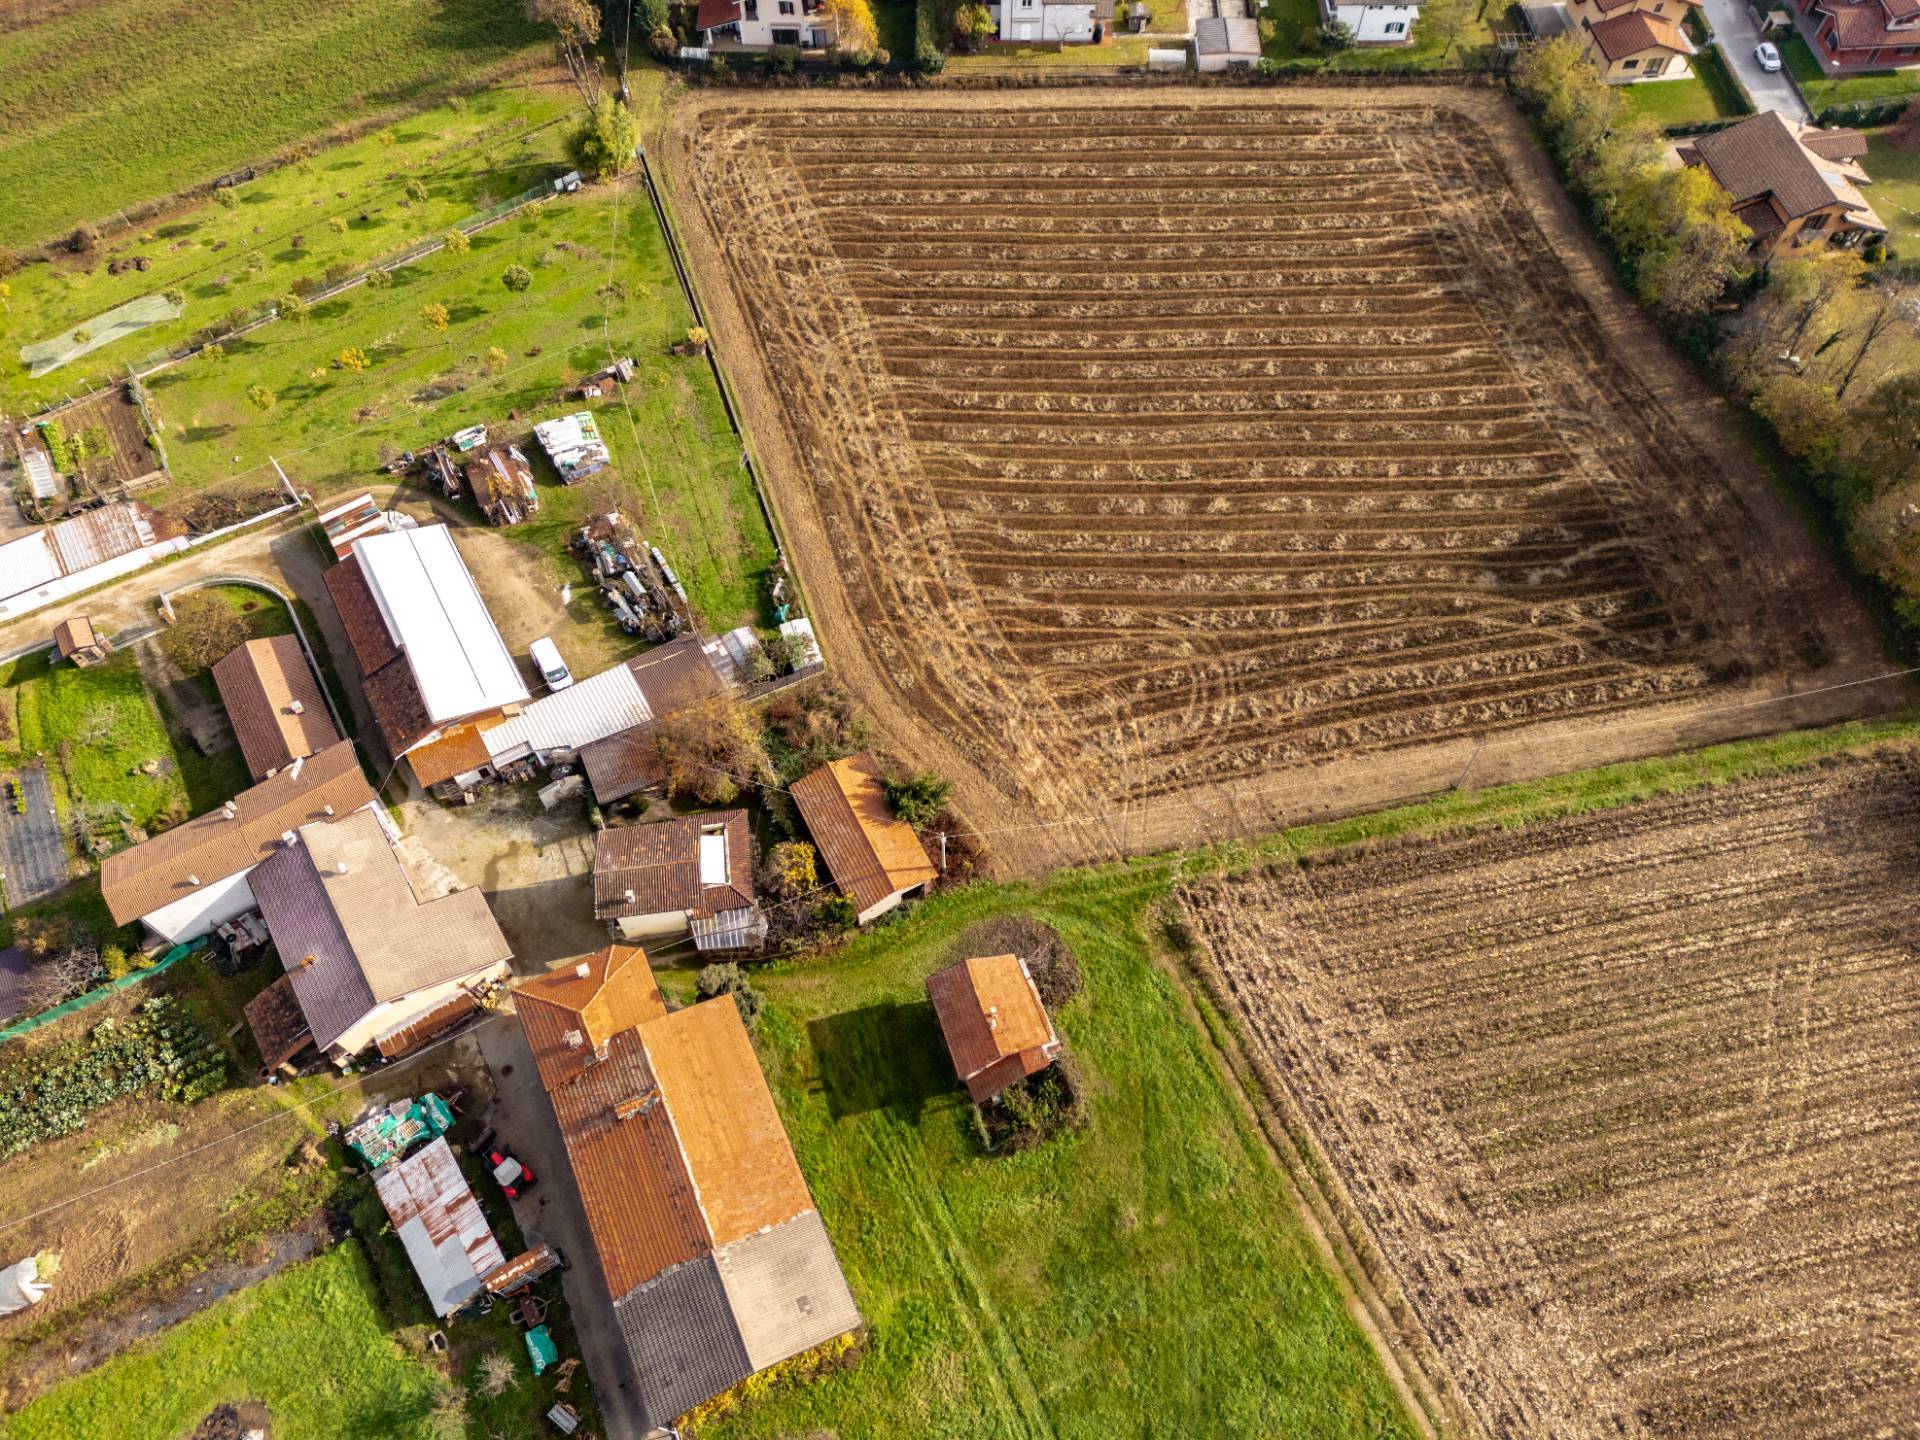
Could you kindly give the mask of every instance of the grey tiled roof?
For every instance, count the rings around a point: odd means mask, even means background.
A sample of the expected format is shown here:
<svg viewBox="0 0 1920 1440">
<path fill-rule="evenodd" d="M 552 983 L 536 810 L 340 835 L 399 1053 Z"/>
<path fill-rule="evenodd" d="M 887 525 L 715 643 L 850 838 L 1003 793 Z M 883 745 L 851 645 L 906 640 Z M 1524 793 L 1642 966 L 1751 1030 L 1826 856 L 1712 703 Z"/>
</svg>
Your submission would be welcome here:
<svg viewBox="0 0 1920 1440">
<path fill-rule="evenodd" d="M 616 1301 L 615 1308 L 649 1422 L 663 1426 L 702 1402 L 734 1386 L 754 1372 L 731 1317 L 727 1297 L 713 1256 L 703 1256 L 668 1270 Z"/>
<path fill-rule="evenodd" d="M 862 1321 L 818 1212 L 810 1210 L 795 1218 L 725 1247 L 716 1254 L 722 1284 L 750 1363 L 758 1371 L 857 1328 Z"/>
</svg>

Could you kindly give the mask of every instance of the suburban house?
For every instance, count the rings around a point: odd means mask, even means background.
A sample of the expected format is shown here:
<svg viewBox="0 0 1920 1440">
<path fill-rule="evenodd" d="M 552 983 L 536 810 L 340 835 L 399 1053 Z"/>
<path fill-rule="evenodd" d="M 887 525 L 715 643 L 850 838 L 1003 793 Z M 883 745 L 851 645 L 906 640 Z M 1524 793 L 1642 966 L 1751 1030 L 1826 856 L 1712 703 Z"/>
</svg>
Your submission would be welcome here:
<svg viewBox="0 0 1920 1440">
<path fill-rule="evenodd" d="M 278 841 L 252 872 L 250 885 L 315 1047 L 341 1064 L 373 1045 L 390 1055 L 418 1041 L 423 1033 L 445 1029 L 476 1010 L 487 987 L 508 979 L 511 952 L 480 890 L 468 888 L 423 901 L 417 893 L 388 832 L 384 813 L 375 808 L 299 826 Z"/>
<path fill-rule="evenodd" d="M 640 949 L 613 944 L 574 966 L 520 983 L 516 1011 L 554 1112 L 646 1419 L 658 1427 L 764 1369 L 856 1329 L 862 1322 L 734 1002 L 725 995 L 670 1013 Z"/>
<path fill-rule="evenodd" d="M 1870 180 L 1857 161 L 1866 151 L 1866 138 L 1852 129 L 1826 131 L 1789 122 L 1769 110 L 1722 130 L 1697 137 L 1678 151 L 1683 162 L 1704 167 L 1731 197 L 1734 213 L 1753 233 L 1752 249 L 1764 256 L 1791 245 L 1819 242 L 1853 246 L 1872 234 L 1885 234 L 1887 228 L 1860 191 Z"/>
<path fill-rule="evenodd" d="M 694 24 L 703 46 L 738 46 L 744 48 L 765 48 L 783 46 L 812 49 L 830 45 L 832 36 L 822 17 L 823 0 L 700 0 Z"/>
<path fill-rule="evenodd" d="M 766 946 L 767 922 L 757 903 L 752 874 L 752 838 L 747 812 L 737 809 L 659 822 L 603 829 L 596 836 L 594 868 L 595 917 L 607 923 L 611 934 L 622 940 L 659 940 L 691 935 L 696 951 L 703 955 L 758 954 Z"/>
<path fill-rule="evenodd" d="M 1834 67 L 1904 67 L 1920 61 L 1920 0 L 1799 0 L 1799 9 L 1815 26 L 1815 47 Z"/>
<path fill-rule="evenodd" d="M 538 512 L 539 502 L 530 465 L 524 454 L 514 445 L 498 443 L 469 458 L 465 466 L 466 483 L 475 501 L 490 523 L 497 526 L 518 524 Z"/>
<path fill-rule="evenodd" d="M 957 1074 L 976 1105 L 986 1103 L 1017 1082 L 1045 1070 L 1059 1056 L 1061 1045 L 1025 962 L 1013 954 L 965 960 L 929 975 L 925 985 Z"/>
<path fill-rule="evenodd" d="M 68 660 L 83 668 L 102 662 L 108 657 L 111 648 L 105 637 L 98 636 L 88 616 L 82 615 L 68 618 L 57 625 L 53 632 L 54 648 L 57 660 Z"/>
<path fill-rule="evenodd" d="M 903 899 L 930 886 L 938 873 L 913 829 L 895 816 L 885 796 L 879 766 L 870 754 L 862 754 L 832 762 L 799 779 L 789 790 L 833 882 L 854 904 L 859 924 L 866 924 L 897 907 Z"/>
<path fill-rule="evenodd" d="M 1566 0 L 1564 7 L 1572 30 L 1579 35 L 1587 57 L 1598 67 L 1607 83 L 1622 84 L 1647 80 L 1683 78 L 1691 74 L 1691 58 L 1699 52 L 1680 26 L 1688 7 L 1700 5 L 1701 0 Z M 1542 27 L 1533 19 L 1536 32 Z"/>
<path fill-rule="evenodd" d="M 666 779 L 656 734 L 660 719 L 725 694 L 726 686 L 707 651 L 695 637 L 687 636 L 656 647 L 625 662 L 646 701 L 650 714 L 643 720 L 583 746 L 578 755 L 598 804 L 606 806 L 638 793 L 660 789 Z"/>
<path fill-rule="evenodd" d="M 484 1280 L 507 1262 L 445 1137 L 437 1137 L 413 1154 L 382 1166 L 373 1176 L 376 1191 L 435 1312 L 444 1319 L 481 1293 Z"/>
<path fill-rule="evenodd" d="M 569 484 L 593 474 L 611 464 L 611 454 L 600 434 L 594 416 L 588 412 L 580 412 L 534 425 L 534 435 L 564 482 Z M 785 5 L 793 0 L 778 0 Z"/>
<path fill-rule="evenodd" d="M 222 658 L 212 669 L 212 675 L 252 778 L 262 781 L 302 757 L 311 756 L 337 743 L 340 739 L 318 681 L 297 638 L 290 634 L 249 641 Z"/>
<path fill-rule="evenodd" d="M 105 858 L 100 871 L 101 894 L 117 926 L 139 921 L 157 938 L 172 944 L 193 939 L 257 907 L 250 879 L 257 866 L 282 848 L 286 836 L 304 825 L 368 809 L 382 816 L 351 741 L 342 740 L 240 793 L 224 806 Z"/>
<path fill-rule="evenodd" d="M 1336 21 L 1346 26 L 1353 34 L 1355 44 L 1365 46 L 1398 46 L 1411 44 L 1422 0 L 1407 4 L 1336 4 L 1331 0 L 1320 0 L 1321 21 Z"/>
<path fill-rule="evenodd" d="M 1054 42 L 1069 44 L 1094 42 L 1096 25 L 1106 28 L 1112 27 L 1115 0 L 1083 0 L 1079 3 L 1063 3 L 1059 0 L 993 0 L 992 8 L 1000 41 L 1011 43 Z"/>
<path fill-rule="evenodd" d="M 502 720 L 528 702 L 528 690 L 446 525 L 433 525 L 366 535 L 355 541 L 348 556 L 326 571 L 326 584 L 345 630 L 368 704 L 393 758 L 405 758 L 419 783 L 427 787 L 487 764 L 476 724 Z"/>
</svg>

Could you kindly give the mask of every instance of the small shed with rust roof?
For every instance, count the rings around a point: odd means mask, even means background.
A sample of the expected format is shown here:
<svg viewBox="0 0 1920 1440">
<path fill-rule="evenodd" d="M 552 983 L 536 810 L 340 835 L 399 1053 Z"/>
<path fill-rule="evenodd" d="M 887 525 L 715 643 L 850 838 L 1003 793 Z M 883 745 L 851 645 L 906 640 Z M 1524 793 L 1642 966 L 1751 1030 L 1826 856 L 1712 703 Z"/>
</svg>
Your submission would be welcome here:
<svg viewBox="0 0 1920 1440">
<path fill-rule="evenodd" d="M 930 975 L 926 988 L 958 1076 L 976 1104 L 985 1104 L 1015 1083 L 1048 1068 L 1060 1054 L 1061 1045 L 1026 964 L 1013 954 L 968 959 Z"/>
<path fill-rule="evenodd" d="M 859 924 L 866 924 L 897 907 L 904 898 L 928 888 L 939 873 L 913 829 L 894 814 L 885 794 L 879 765 L 870 754 L 860 754 L 831 762 L 794 782 L 789 790 L 833 882 L 854 904 Z"/>
<path fill-rule="evenodd" d="M 76 665 L 84 668 L 104 661 L 111 650 L 108 642 L 97 634 L 88 616 L 80 615 L 68 618 L 56 626 L 53 633 L 56 654 L 59 659 L 70 660 Z"/>
</svg>

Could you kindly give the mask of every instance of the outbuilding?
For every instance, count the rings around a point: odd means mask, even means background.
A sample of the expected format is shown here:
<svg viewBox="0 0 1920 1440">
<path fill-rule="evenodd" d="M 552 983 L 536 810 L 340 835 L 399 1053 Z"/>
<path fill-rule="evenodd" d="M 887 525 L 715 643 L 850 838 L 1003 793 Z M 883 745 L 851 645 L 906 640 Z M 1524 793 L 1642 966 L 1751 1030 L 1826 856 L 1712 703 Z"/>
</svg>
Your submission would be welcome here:
<svg viewBox="0 0 1920 1440">
<path fill-rule="evenodd" d="M 913 829 L 895 816 L 887 800 L 878 763 L 867 753 L 831 762 L 796 781 L 789 791 L 837 888 L 855 905 L 858 922 L 863 925 L 896 908 L 907 897 L 925 891 L 939 874 Z"/>
<path fill-rule="evenodd" d="M 1019 1081 L 1043 1071 L 1056 1060 L 1062 1048 L 1025 961 L 1012 954 L 966 960 L 931 974 L 925 985 L 955 1069 L 975 1104 L 985 1104 Z"/>
</svg>

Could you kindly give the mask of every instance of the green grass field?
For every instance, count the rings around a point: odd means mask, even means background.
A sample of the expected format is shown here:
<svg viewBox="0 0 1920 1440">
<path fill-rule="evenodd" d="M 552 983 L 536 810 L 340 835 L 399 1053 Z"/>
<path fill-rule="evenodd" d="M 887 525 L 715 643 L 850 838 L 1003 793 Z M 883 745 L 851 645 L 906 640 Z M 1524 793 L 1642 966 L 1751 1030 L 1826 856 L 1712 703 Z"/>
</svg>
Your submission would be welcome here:
<svg viewBox="0 0 1920 1440">
<path fill-rule="evenodd" d="M 121 209 L 166 196 L 333 129 L 410 108 L 463 82 L 547 55 L 540 32 L 523 19 L 519 0 L 337 0 L 324 6 L 281 0 L 181 5 L 175 0 L 76 0 L 41 22 L 9 26 L 0 40 L 0 191 L 0 244 L 22 245 L 58 236 L 78 221 L 108 218 Z"/>
<path fill-rule="evenodd" d="M 1627 115 L 1650 119 L 1662 127 L 1710 121 L 1732 113 L 1721 104 L 1714 90 L 1699 75 L 1681 79 L 1663 80 L 1618 87 Z"/>
<path fill-rule="evenodd" d="M 219 1403 L 253 1399 L 268 1407 L 275 1440 L 433 1440 L 430 1412 L 440 1385 L 430 1369 L 403 1353 L 386 1332 L 366 1260 L 360 1246 L 350 1242 L 239 1293 L 34 1402 L 0 1425 L 6 1440 L 143 1440 L 186 1434 Z"/>
<path fill-rule="evenodd" d="M 1796 32 L 1781 45 L 1782 59 L 1815 114 L 1828 107 L 1887 99 L 1920 93 L 1920 72 L 1887 70 L 1833 78 L 1828 77 L 1804 38 Z"/>
<path fill-rule="evenodd" d="M 1457 68 L 1474 63 L 1491 46 L 1494 26 L 1505 23 L 1507 6 L 1494 0 L 1432 0 L 1420 10 L 1410 45 L 1354 46 L 1343 52 L 1319 55 L 1300 49 L 1302 36 L 1318 28 L 1319 12 L 1313 0 L 1275 0 L 1261 15 L 1259 27 L 1265 57 L 1280 61 L 1321 59 L 1328 69 L 1344 71 Z"/>
<path fill-rule="evenodd" d="M 1885 130 L 1869 134 L 1869 151 L 1862 163 L 1873 182 L 1866 192 L 1867 197 L 1890 230 L 1888 239 L 1889 249 L 1901 259 L 1920 258 L 1920 152 L 1888 143 Z"/>
<path fill-rule="evenodd" d="M 207 326 L 226 328 L 228 316 L 279 298 L 302 280 L 320 285 L 335 266 L 358 270 L 371 261 L 443 233 L 455 224 L 544 180 L 560 168 L 577 97 L 569 86 L 518 84 L 457 99 L 233 189 L 231 207 L 206 198 L 148 225 L 113 236 L 85 257 L 66 256 L 27 266 L 9 279 L 12 294 L 0 316 L 0 405 L 23 412 L 124 376 L 127 366 L 184 341 Z M 185 301 L 182 315 L 85 354 L 34 381 L 18 357 L 21 346 L 65 334 L 123 303 L 167 291 L 177 291 Z M 110 261 L 147 258 L 151 268 L 109 275 Z M 421 199 L 409 196 L 409 181 L 425 191 Z"/>
<path fill-rule="evenodd" d="M 632 355 L 639 372 L 624 396 L 595 403 L 618 468 L 619 501 L 672 559 L 701 615 L 716 629 L 758 617 L 760 574 L 772 560 L 773 544 L 705 361 L 666 353 L 692 322 L 645 194 L 625 185 L 542 203 L 474 236 L 466 254 L 444 252 L 397 270 L 385 289 L 361 286 L 314 307 L 305 321 L 281 320 L 229 344 L 223 358 L 200 357 L 152 377 L 148 388 L 164 429 L 177 486 L 154 499 L 247 475 L 271 484 L 270 454 L 319 496 L 371 481 L 386 456 L 438 439 L 475 420 L 518 436 L 531 455 L 531 423 L 581 406 L 566 395 L 569 385 L 617 355 Z M 594 479 L 574 488 L 542 485 L 542 513 L 509 534 L 563 564 L 562 538 L 604 488 Z M 521 296 L 506 291 L 500 277 L 514 263 L 532 272 L 532 288 Z M 421 318 L 429 303 L 446 307 L 448 328 L 436 333 Z M 349 348 L 365 354 L 366 370 L 340 369 L 334 359 Z M 264 414 L 247 397 L 256 383 L 273 392 L 276 404 Z"/>
</svg>

